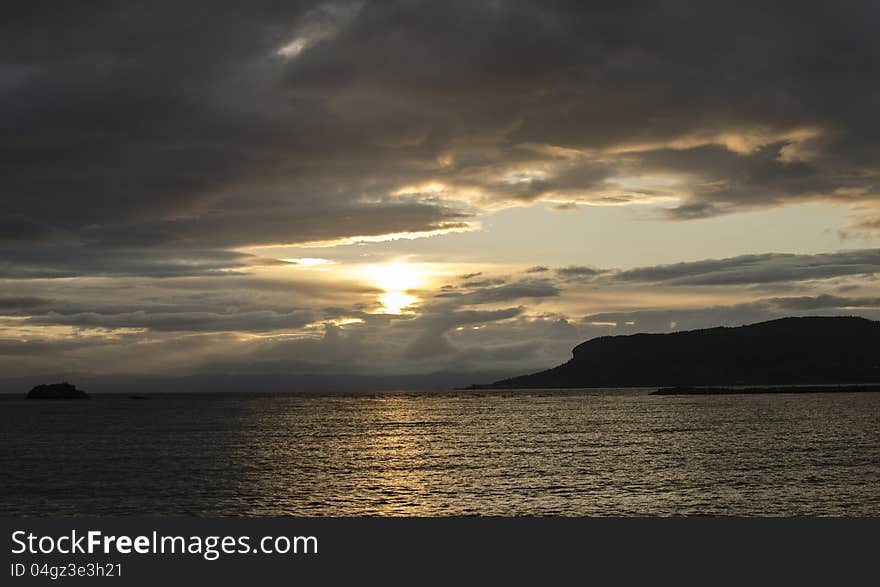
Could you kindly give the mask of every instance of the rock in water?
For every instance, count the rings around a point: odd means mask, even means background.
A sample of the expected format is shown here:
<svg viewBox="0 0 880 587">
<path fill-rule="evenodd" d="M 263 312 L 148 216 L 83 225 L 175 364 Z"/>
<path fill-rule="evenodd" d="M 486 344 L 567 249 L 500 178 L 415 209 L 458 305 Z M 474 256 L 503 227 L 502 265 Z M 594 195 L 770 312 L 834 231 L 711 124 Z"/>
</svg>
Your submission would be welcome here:
<svg viewBox="0 0 880 587">
<path fill-rule="evenodd" d="M 88 399 L 89 395 L 85 392 L 76 388 L 76 386 L 66 382 L 61 383 L 38 385 L 32 388 L 26 397 L 29 399 Z"/>
</svg>

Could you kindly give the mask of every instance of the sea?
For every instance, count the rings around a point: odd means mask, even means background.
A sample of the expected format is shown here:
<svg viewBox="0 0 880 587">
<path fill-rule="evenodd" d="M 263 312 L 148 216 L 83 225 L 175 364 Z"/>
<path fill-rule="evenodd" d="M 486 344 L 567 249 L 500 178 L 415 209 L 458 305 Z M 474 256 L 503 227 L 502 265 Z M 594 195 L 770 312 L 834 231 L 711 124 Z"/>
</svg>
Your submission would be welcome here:
<svg viewBox="0 0 880 587">
<path fill-rule="evenodd" d="M 880 393 L 838 393 L 785 395 L 652 396 L 649 389 L 592 390 L 329 393 L 153 394 L 145 401 L 108 393 L 83 401 L 39 401 L 0 396 L 0 516 L 705 516 L 880 516 Z"/>
</svg>

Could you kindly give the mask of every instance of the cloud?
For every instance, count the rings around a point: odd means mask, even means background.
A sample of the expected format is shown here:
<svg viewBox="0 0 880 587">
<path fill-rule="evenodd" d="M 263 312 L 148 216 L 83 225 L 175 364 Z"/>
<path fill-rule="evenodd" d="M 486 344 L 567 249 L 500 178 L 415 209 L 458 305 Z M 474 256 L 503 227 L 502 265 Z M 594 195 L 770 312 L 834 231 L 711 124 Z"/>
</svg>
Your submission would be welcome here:
<svg viewBox="0 0 880 587">
<path fill-rule="evenodd" d="M 714 259 L 638 268 L 616 272 L 610 279 L 621 283 L 662 283 L 668 285 L 741 285 L 828 279 L 847 276 L 872 275 L 880 271 L 880 249 L 863 249 L 811 255 L 772 253 L 757 255 L 745 255 L 723 259 Z"/>
<path fill-rule="evenodd" d="M 817 296 L 808 296 L 773 298 L 766 301 L 785 311 L 800 311 L 809 310 L 836 309 L 840 310 L 866 308 L 880 309 L 880 297 L 848 297 L 822 294 Z"/>
<path fill-rule="evenodd" d="M 0 338 L 0 357 L 12 357 L 12 360 L 18 362 L 43 355 L 51 354 L 57 356 L 62 356 L 73 351 L 81 351 L 88 348 L 101 347 L 109 343 L 105 340 L 88 339 L 66 340 L 30 340 L 4 339 Z"/>
<path fill-rule="evenodd" d="M 788 297 L 784 298 L 766 298 L 738 304 L 712 306 L 700 308 L 663 308 L 616 312 L 605 312 L 587 315 L 581 319 L 581 323 L 605 328 L 605 334 L 626 334 L 640 332 L 663 332 L 698 329 L 719 326 L 736 326 L 794 315 L 851 315 L 857 310 L 858 315 L 877 320 L 880 316 L 880 300 L 873 298 L 847 298 L 824 294 L 816 296 Z"/>
<path fill-rule="evenodd" d="M 526 280 L 502 285 L 504 280 L 496 279 L 468 283 L 469 290 L 465 292 L 457 291 L 450 291 L 437 294 L 436 298 L 441 299 L 445 298 L 454 300 L 456 306 L 469 305 L 477 305 L 508 302 L 528 298 L 536 299 L 560 296 L 561 291 L 558 286 L 548 280 Z"/>
<path fill-rule="evenodd" d="M 327 2 L 316 6 L 300 17 L 292 37 L 279 48 L 276 53 L 285 58 L 295 58 L 310 47 L 337 34 L 349 23 L 354 19 L 362 6 L 362 2 Z"/>
<path fill-rule="evenodd" d="M 296 310 L 284 313 L 269 310 L 224 314 L 209 312 L 169 312 L 165 313 L 140 311 L 127 313 L 109 314 L 90 313 L 62 314 L 53 312 L 40 316 L 32 316 L 26 320 L 26 325 L 65 325 L 80 328 L 125 329 L 147 329 L 159 332 L 256 332 L 277 331 L 287 329 L 298 329 L 314 321 L 316 317 L 313 312 L 306 310 Z"/>
<path fill-rule="evenodd" d="M 852 218 L 851 222 L 846 225 L 841 231 L 843 236 L 847 236 L 851 233 L 869 233 L 880 232 L 880 216 L 860 216 Z"/>
<path fill-rule="evenodd" d="M 880 201 L 880 127 L 876 115 L 879 5 L 870 1 L 798 6 L 796 19 L 788 7 L 763 3 L 650 4 L 514 1 L 218 2 L 109 3 L 97 11 L 70 3 L 62 10 L 29 3 L 6 8 L 0 27 L 0 123 L 8 139 L 0 148 L 0 257 L 2 370 L 32 372 L 49 368 L 187 371 L 212 370 L 426 369 L 478 360 L 495 365 L 555 363 L 580 339 L 614 330 L 739 322 L 791 312 L 877 312 L 869 281 L 880 265 L 877 249 L 808 255 L 772 253 L 614 270 L 580 264 L 550 269 L 561 261 L 548 257 L 516 278 L 470 276 L 444 292 L 422 291 L 417 316 L 369 315 L 377 289 L 361 283 L 277 276 L 284 262 L 252 252 L 259 246 L 351 243 L 433 236 L 478 229 L 483 214 L 545 200 L 552 209 L 649 204 L 666 221 L 682 222 L 805 201 L 826 201 L 853 209 L 846 234 L 876 232 Z M 733 302 L 678 297 L 686 287 L 723 286 Z M 795 290 L 790 297 L 750 299 L 772 288 Z M 845 298 L 837 285 L 859 286 Z"/>
<path fill-rule="evenodd" d="M 441 309 L 430 310 L 420 317 L 413 321 L 412 327 L 420 334 L 407 346 L 404 356 L 408 359 L 437 359 L 447 358 L 455 352 L 455 348 L 444 335 L 452 328 L 510 319 L 523 313 L 523 307 L 494 310 L 460 310 L 450 311 L 445 308 Z"/>
<path fill-rule="evenodd" d="M 7 261 L 0 257 L 0 279 L 38 279 L 67 278 L 85 276 L 115 276 L 120 277 L 143 276 L 157 278 L 240 274 L 254 267 L 284 264 L 280 261 L 232 251 L 205 249 L 198 250 L 176 249 L 152 249 L 148 254 L 145 250 L 131 247 L 107 249 L 72 244 L 65 246 L 33 246 L 17 250 Z"/>
<path fill-rule="evenodd" d="M 342 206 L 311 203 L 306 210 L 290 204 L 265 202 L 256 197 L 257 206 L 249 205 L 246 200 L 227 203 L 235 209 L 228 211 L 213 211 L 190 218 L 172 219 L 160 222 L 144 222 L 104 228 L 91 226 L 84 234 L 92 247 L 158 246 L 195 248 L 200 247 L 241 247 L 253 245 L 301 244 L 377 238 L 382 236 L 415 234 L 470 229 L 469 214 L 446 206 L 416 202 L 354 203 Z"/>
<path fill-rule="evenodd" d="M 522 281 L 510 284 L 475 290 L 459 299 L 463 302 L 469 304 L 481 304 L 505 302 L 526 298 L 531 298 L 535 299 L 560 296 L 561 290 L 550 281 L 542 280 L 533 280 L 531 281 Z"/>
<path fill-rule="evenodd" d="M 31 310 L 38 308 L 45 307 L 51 304 L 52 300 L 39 297 L 0 297 L 0 312 Z"/>
<path fill-rule="evenodd" d="M 556 272 L 559 276 L 565 279 L 589 279 L 601 275 L 604 271 L 596 268 L 584 266 L 573 266 L 557 268 Z"/>
<path fill-rule="evenodd" d="M 462 349 L 457 359 L 459 363 L 465 365 L 520 361 L 534 358 L 542 349 L 544 345 L 541 341 L 533 340 L 523 342 L 490 346 L 479 346 Z"/>
<path fill-rule="evenodd" d="M 18 215 L 9 215 L 5 216 L 0 216 L 0 247 L 11 246 L 19 246 L 28 245 L 32 243 L 50 240 L 57 235 L 56 231 L 50 226 Z"/>
<path fill-rule="evenodd" d="M 875 3 L 801 7 L 796 21 L 785 8 L 738 3 L 727 8 L 671 5 L 650 8 L 620 5 L 606 11 L 577 2 L 331 2 L 212 4 L 212 21 L 204 22 L 201 8 L 158 3 L 147 12 L 125 2 L 108 5 L 98 18 L 89 10 L 49 11 L 10 9 L 2 30 L 8 49 L 0 59 L 0 123 L 18 139 L 3 149 L 4 239 L 95 238 L 108 248 L 135 240 L 228 248 L 247 244 L 290 243 L 402 232 L 429 232 L 464 225 L 462 202 L 488 207 L 549 199 L 557 204 L 680 201 L 669 209 L 673 218 L 693 218 L 816 198 L 876 206 L 878 125 L 873 123 L 878 79 L 869 73 L 878 40 L 868 24 L 878 16 Z M 411 202 L 394 202 L 407 186 L 436 186 L 408 191 Z"/>
</svg>

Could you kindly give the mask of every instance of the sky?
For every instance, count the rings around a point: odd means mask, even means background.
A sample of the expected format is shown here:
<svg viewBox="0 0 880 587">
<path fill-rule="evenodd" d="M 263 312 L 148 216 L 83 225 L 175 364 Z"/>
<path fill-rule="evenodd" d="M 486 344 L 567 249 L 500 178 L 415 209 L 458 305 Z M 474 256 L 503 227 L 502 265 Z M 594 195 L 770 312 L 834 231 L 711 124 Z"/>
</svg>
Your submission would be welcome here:
<svg viewBox="0 0 880 587">
<path fill-rule="evenodd" d="M 565 362 L 576 344 L 596 336 L 738 325 L 790 315 L 855 315 L 880 319 L 880 100 L 878 4 L 874 2 L 809 3 L 581 2 L 530 1 L 132 2 L 49 3 L 11 2 L 0 25 L 0 150 L 0 377 L 52 374 L 270 375 L 335 374 L 372 375 L 465 372 L 521 373 Z"/>
</svg>

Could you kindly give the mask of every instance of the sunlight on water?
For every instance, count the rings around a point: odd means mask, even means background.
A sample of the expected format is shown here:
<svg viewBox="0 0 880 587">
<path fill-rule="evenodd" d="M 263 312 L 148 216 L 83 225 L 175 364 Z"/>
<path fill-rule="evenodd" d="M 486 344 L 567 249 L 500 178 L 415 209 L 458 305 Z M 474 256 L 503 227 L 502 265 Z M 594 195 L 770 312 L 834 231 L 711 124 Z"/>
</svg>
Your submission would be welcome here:
<svg viewBox="0 0 880 587">
<path fill-rule="evenodd" d="M 561 392 L 396 393 L 365 396 L 156 396 L 150 403 L 101 396 L 87 402 L 61 403 L 0 399 L 0 467 L 4 471 L 0 515 L 71 514 L 245 515 L 669 515 L 692 514 L 743 515 L 880 515 L 880 394 L 786 396 L 658 397 L 636 392 L 567 391 Z"/>
</svg>

